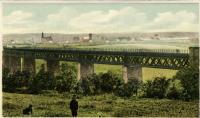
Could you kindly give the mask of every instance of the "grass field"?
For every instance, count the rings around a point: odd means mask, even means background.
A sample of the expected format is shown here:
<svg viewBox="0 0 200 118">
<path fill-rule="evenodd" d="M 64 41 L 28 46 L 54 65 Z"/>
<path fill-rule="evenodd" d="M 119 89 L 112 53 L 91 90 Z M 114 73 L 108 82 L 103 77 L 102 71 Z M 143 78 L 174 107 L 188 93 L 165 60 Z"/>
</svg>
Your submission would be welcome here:
<svg viewBox="0 0 200 118">
<path fill-rule="evenodd" d="M 141 98 L 139 99 L 135 98 L 123 99 L 115 96 L 111 94 L 103 94 L 105 95 L 91 96 L 79 97 L 78 101 L 79 105 L 78 116 L 86 117 L 91 116 L 97 117 L 100 116 L 135 116 L 154 117 L 158 116 L 167 117 L 198 117 L 198 101 L 186 102 L 176 100 L 160 99 L 162 100 L 156 99 L 147 99 Z M 43 117 L 47 116 L 49 117 L 53 116 L 56 117 L 60 116 L 65 117 L 70 116 L 69 104 L 71 96 L 71 94 L 59 94 L 55 92 L 50 92 L 45 94 L 35 95 L 25 94 L 7 93 L 3 92 L 3 116 L 22 116 L 22 109 L 26 107 L 30 104 L 34 105 L 33 106 L 33 116 L 39 116 Z"/>
<path fill-rule="evenodd" d="M 143 73 L 143 80 L 146 81 L 146 80 L 150 80 L 155 77 L 161 77 L 165 76 L 166 78 L 170 78 L 174 76 L 176 74 L 177 70 L 164 69 L 148 68 L 144 68 L 142 69 Z M 95 73 L 98 73 L 96 74 L 103 72 L 101 73 L 105 73 L 110 70 L 111 71 L 116 72 L 114 73 L 121 75 L 122 77 L 122 66 L 118 65 L 108 65 L 100 64 L 96 64 L 94 65 Z M 36 64 L 36 69 L 38 73 L 38 69 L 39 70 L 41 66 L 39 65 L 46 63 L 44 60 L 37 59 Z M 63 61 L 60 63 L 67 63 L 73 65 L 75 65 L 77 68 L 77 63 L 67 62 L 63 62 Z"/>
</svg>

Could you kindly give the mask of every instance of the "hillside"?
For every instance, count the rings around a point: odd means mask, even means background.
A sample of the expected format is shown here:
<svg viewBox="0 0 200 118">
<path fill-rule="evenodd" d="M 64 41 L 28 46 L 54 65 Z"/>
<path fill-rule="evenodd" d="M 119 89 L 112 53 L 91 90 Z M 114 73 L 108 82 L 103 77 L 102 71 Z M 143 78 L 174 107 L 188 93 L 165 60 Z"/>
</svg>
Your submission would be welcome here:
<svg viewBox="0 0 200 118">
<path fill-rule="evenodd" d="M 191 39 L 198 38 L 198 33 L 196 32 L 163 32 L 145 33 L 139 33 L 136 32 L 132 33 L 106 33 L 93 34 L 93 40 L 99 42 L 97 41 L 110 40 L 115 40 L 118 38 L 127 38 L 127 37 L 131 39 L 135 39 L 137 38 L 141 39 L 150 38 L 154 37 L 155 35 L 160 38 L 186 38 L 184 37 Z M 10 42 L 8 41 L 14 40 L 17 42 L 23 43 L 30 42 L 38 43 L 41 42 L 41 33 L 29 33 L 27 34 L 7 34 L 3 35 L 3 43 Z M 52 36 L 53 40 L 56 42 L 65 42 L 66 40 L 72 42 L 73 42 L 75 36 L 76 37 L 85 37 L 89 35 L 87 34 L 69 34 L 51 33 L 45 33 L 46 36 Z"/>
</svg>

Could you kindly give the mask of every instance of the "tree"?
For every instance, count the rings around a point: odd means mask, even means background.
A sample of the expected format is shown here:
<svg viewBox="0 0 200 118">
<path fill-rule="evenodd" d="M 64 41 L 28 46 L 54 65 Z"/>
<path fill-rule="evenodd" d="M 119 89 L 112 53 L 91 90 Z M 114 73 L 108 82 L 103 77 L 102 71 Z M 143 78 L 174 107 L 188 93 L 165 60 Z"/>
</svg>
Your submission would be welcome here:
<svg viewBox="0 0 200 118">
<path fill-rule="evenodd" d="M 77 81 L 76 73 L 75 71 L 70 65 L 66 64 L 62 64 L 61 66 L 61 70 L 59 74 L 60 75 L 56 77 L 55 88 L 57 91 L 62 92 L 67 92 L 65 91 L 69 92 L 71 91 L 75 88 Z"/>
<path fill-rule="evenodd" d="M 90 81 L 93 79 L 93 76 L 89 76 L 82 78 L 80 81 L 80 85 L 83 91 L 83 94 L 86 95 L 94 95 L 95 93 L 95 86 L 93 82 L 94 81 Z"/>
<path fill-rule="evenodd" d="M 9 70 L 8 69 L 4 69 L 3 72 L 3 89 L 4 91 L 13 92 L 17 92 L 15 91 L 19 88 L 26 87 L 28 87 L 28 83 L 30 79 L 30 73 L 27 71 L 16 71 L 15 73 L 11 74 L 9 74 Z"/>
<path fill-rule="evenodd" d="M 40 92 L 42 90 L 53 90 L 55 86 L 55 79 L 53 75 L 52 77 L 52 74 L 48 72 L 45 71 L 44 66 L 45 65 L 41 65 L 41 69 L 40 70 L 37 74 L 37 75 L 32 78 L 29 83 L 29 89 L 31 93 L 36 93 L 36 94 Z"/>
<path fill-rule="evenodd" d="M 169 81 L 171 80 L 168 80 L 164 77 L 157 77 L 152 81 L 148 80 L 146 84 L 145 82 L 145 91 L 144 89 L 146 96 L 146 97 L 155 98 L 160 98 L 160 99 L 165 97 L 166 96 L 166 92 L 168 88 L 169 84 Z"/>
<path fill-rule="evenodd" d="M 193 65 L 192 67 L 192 65 L 188 67 L 181 70 L 177 72 L 176 76 L 174 78 L 178 80 L 180 80 L 181 84 L 183 88 L 182 97 L 183 99 L 189 101 L 187 100 L 198 99 L 199 97 L 199 70 L 198 65 L 196 66 Z"/>
<path fill-rule="evenodd" d="M 137 92 L 141 84 L 142 83 L 138 80 L 134 78 L 135 79 L 132 79 L 128 80 L 128 83 L 126 83 L 118 87 L 115 92 L 116 95 L 122 97 L 130 97 L 134 94 L 138 95 L 137 94 Z"/>
<path fill-rule="evenodd" d="M 9 76 L 10 70 L 7 68 L 3 68 L 3 79 L 5 79 Z"/>
<path fill-rule="evenodd" d="M 118 77 L 117 75 L 110 71 L 108 71 L 108 72 L 101 75 L 100 77 L 102 81 L 101 88 L 101 90 L 104 92 L 108 92 L 106 93 L 113 92 L 116 88 L 117 90 L 117 87 L 122 85 L 124 83 L 122 78 Z"/>
</svg>

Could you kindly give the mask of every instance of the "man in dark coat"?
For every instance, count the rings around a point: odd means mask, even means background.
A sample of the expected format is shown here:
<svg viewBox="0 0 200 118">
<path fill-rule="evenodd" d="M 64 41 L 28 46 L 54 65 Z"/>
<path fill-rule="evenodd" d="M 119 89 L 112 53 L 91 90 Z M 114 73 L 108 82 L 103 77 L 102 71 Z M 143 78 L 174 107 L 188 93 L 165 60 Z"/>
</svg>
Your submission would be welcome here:
<svg viewBox="0 0 200 118">
<path fill-rule="evenodd" d="M 74 94 L 73 97 L 70 103 L 70 107 L 72 115 L 72 117 L 77 117 L 78 103 L 76 100 L 76 96 Z"/>
</svg>

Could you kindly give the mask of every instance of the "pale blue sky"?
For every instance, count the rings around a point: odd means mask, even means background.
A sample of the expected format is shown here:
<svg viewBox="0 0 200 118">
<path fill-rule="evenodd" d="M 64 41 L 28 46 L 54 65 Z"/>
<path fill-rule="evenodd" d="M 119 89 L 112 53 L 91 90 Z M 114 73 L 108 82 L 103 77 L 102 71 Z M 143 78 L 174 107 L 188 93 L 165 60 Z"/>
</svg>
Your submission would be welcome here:
<svg viewBox="0 0 200 118">
<path fill-rule="evenodd" d="M 94 32 L 130 32 L 141 31 L 145 32 L 158 31 L 198 31 L 198 10 L 199 12 L 198 4 L 178 3 L 180 4 L 163 4 L 159 3 L 143 4 L 135 4 L 120 3 L 110 4 L 106 3 L 102 4 L 89 3 L 69 4 L 70 3 L 64 4 L 26 4 L 10 4 L 6 3 L 8 4 L 3 4 L 3 23 L 4 33 L 18 33 L 39 32 L 43 31 L 46 32 L 69 33 Z"/>
</svg>

